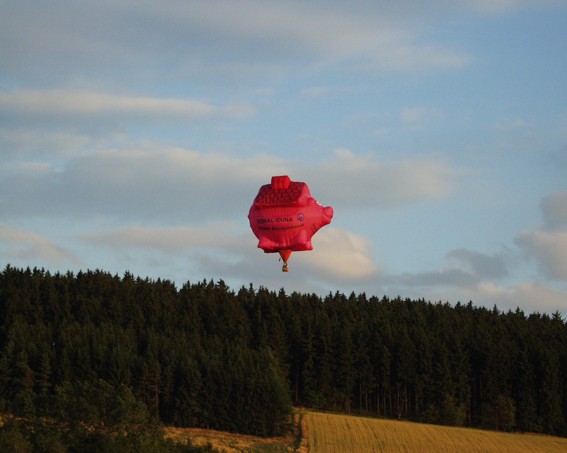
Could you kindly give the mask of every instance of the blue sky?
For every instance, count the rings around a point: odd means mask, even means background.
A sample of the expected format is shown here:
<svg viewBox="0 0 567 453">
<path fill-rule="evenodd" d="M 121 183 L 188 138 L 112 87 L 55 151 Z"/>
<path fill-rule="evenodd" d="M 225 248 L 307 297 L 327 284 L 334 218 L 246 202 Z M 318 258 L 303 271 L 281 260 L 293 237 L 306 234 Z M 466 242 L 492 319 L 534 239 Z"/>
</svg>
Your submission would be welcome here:
<svg viewBox="0 0 567 453">
<path fill-rule="evenodd" d="M 43 267 L 51 272 L 96 269 L 183 282 L 222 279 L 236 290 L 242 285 L 321 294 L 338 291 L 466 303 L 515 310 L 567 313 L 567 4 L 563 1 L 515 0 L 353 1 L 88 1 L 67 2 L 0 1 L 0 266 Z M 259 187 L 280 173 L 308 183 L 315 199 L 335 209 L 334 221 L 314 236 L 314 251 L 293 254 L 289 273 L 282 273 L 276 255 L 262 253 L 248 225 L 247 212 Z"/>
</svg>

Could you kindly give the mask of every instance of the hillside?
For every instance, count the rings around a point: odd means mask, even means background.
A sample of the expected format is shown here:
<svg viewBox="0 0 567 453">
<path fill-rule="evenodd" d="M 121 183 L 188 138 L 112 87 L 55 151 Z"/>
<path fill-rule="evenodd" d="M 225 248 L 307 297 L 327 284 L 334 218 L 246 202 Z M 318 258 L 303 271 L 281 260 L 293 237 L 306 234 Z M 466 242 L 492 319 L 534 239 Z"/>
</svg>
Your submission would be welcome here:
<svg viewBox="0 0 567 453">
<path fill-rule="evenodd" d="M 400 421 L 388 420 L 315 412 L 306 412 L 307 433 L 309 452 L 316 453 L 372 452 L 391 453 L 409 452 L 432 453 L 471 453 L 475 452 L 490 453 L 563 453 L 567 450 L 567 439 L 543 435 L 510 433 L 506 433 L 466 428 L 448 427 Z"/>
<path fill-rule="evenodd" d="M 335 293 L 325 297 L 248 287 L 233 291 L 223 282 L 187 282 L 179 289 L 171 281 L 142 279 L 127 273 L 121 277 L 98 270 L 54 275 L 39 269 L 14 269 L 8 265 L 0 275 L 0 411 L 22 417 L 67 417 L 89 424 L 119 424 L 132 419 L 151 419 L 170 426 L 214 429 L 270 437 L 282 433 L 293 405 L 315 409 L 455 426 L 567 435 L 567 325 L 560 314 L 525 314 L 519 310 L 504 313 L 468 304 L 435 303 L 418 300 Z"/>
<path fill-rule="evenodd" d="M 257 437 L 210 430 L 166 428 L 166 436 L 179 442 L 186 442 L 189 438 L 194 445 L 211 445 L 219 451 L 227 453 L 254 452 L 347 453 L 355 452 L 398 453 L 406 452 L 437 453 L 564 453 L 567 449 L 567 439 L 545 435 L 510 433 L 434 425 L 310 411 L 301 411 L 302 421 L 303 441 L 292 436 L 266 439 Z"/>
</svg>

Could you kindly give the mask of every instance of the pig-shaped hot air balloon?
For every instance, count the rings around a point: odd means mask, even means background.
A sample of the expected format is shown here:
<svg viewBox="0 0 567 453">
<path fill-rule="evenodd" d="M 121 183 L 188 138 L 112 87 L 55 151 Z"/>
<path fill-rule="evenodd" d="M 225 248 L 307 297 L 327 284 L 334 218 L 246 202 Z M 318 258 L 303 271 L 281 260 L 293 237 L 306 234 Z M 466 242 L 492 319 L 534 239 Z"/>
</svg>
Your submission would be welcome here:
<svg viewBox="0 0 567 453">
<path fill-rule="evenodd" d="M 262 185 L 250 209 L 248 217 L 252 231 L 259 240 L 258 247 L 263 249 L 265 253 L 279 253 L 284 263 L 281 271 L 288 272 L 287 261 L 293 251 L 304 251 L 313 249 L 311 238 L 322 227 L 330 223 L 333 216 L 333 207 L 323 207 L 311 196 L 309 188 L 306 183 L 291 181 L 288 175 L 282 176 L 273 176 L 270 184 Z"/>
</svg>

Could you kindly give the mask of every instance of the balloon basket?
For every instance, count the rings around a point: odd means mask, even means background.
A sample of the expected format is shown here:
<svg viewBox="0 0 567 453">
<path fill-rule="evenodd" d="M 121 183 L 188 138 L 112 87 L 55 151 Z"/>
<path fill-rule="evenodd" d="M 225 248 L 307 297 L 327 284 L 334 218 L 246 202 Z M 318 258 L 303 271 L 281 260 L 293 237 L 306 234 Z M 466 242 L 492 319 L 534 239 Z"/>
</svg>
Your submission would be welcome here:
<svg viewBox="0 0 567 453">
<path fill-rule="evenodd" d="M 289 272 L 289 268 L 286 262 L 282 267 L 282 272 Z"/>
</svg>

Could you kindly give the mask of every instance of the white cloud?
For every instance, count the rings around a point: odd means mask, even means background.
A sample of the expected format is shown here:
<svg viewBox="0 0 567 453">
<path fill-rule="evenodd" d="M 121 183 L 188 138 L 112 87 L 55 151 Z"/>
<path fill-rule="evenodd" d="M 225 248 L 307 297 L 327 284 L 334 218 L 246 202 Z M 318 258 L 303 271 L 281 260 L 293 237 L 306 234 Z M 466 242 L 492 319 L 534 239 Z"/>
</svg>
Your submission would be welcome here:
<svg viewBox="0 0 567 453">
<path fill-rule="evenodd" d="M 151 116 L 158 117 L 197 118 L 209 118 L 215 116 L 230 116 L 240 118 L 255 114 L 255 108 L 250 105 L 229 104 L 220 106 L 192 99 L 161 98 L 114 95 L 99 92 L 58 90 L 21 90 L 19 91 L 0 91 L 0 110 L 10 114 L 39 115 L 72 115 L 99 116 L 113 114 L 126 115 L 140 117 Z"/>
<path fill-rule="evenodd" d="M 500 131 L 506 132 L 518 129 L 525 129 L 527 125 L 526 121 L 520 118 L 516 118 L 514 119 L 510 119 L 502 120 L 496 123 L 495 128 Z"/>
<path fill-rule="evenodd" d="M 438 119 L 441 115 L 439 111 L 435 109 L 419 106 L 413 107 L 407 107 L 402 109 L 400 114 L 402 121 L 409 124 L 422 125 L 432 120 Z"/>
<path fill-rule="evenodd" d="M 401 117 L 404 122 L 411 123 L 419 123 L 423 121 L 423 118 L 427 116 L 427 110 L 422 107 L 413 107 L 411 108 L 406 108 L 402 109 L 401 113 Z"/>
<path fill-rule="evenodd" d="M 54 131 L 42 131 L 31 128 L 0 128 L 0 145 L 4 150 L 4 156 L 9 155 L 16 157 L 20 156 L 22 151 L 29 152 L 34 152 L 45 157 L 47 153 L 52 156 L 61 155 L 72 155 L 78 150 L 82 149 L 91 143 L 92 139 L 83 134 Z"/>
<path fill-rule="evenodd" d="M 456 259 L 466 264 L 474 274 L 480 278 L 499 279 L 505 277 L 508 273 L 505 257 L 501 254 L 491 255 L 463 248 L 459 248 L 448 253 L 448 258 Z"/>
<path fill-rule="evenodd" d="M 454 287 L 464 288 L 473 286 L 479 282 L 479 278 L 472 270 L 461 267 L 454 266 L 450 266 L 431 271 L 418 272 L 414 273 L 403 273 L 398 276 L 391 276 L 387 279 L 392 283 L 397 284 L 401 284 L 405 287 L 419 287 L 423 288 L 434 287 Z"/>
<path fill-rule="evenodd" d="M 0 206 L 6 217 L 26 217 L 30 216 L 72 218 L 107 216 L 140 219 L 151 219 L 171 224 L 186 223 L 198 223 L 215 218 L 229 218 L 240 215 L 244 218 L 260 185 L 268 182 L 271 175 L 281 173 L 283 165 L 280 159 L 268 156 L 256 156 L 252 158 L 236 157 L 211 153 L 201 153 L 180 148 L 171 148 L 148 144 L 148 148 L 129 150 L 96 152 L 70 159 L 65 167 L 60 170 L 49 168 L 39 172 L 20 167 L 20 171 L 7 174 L 0 182 L 0 191 L 4 196 L 0 201 Z"/>
<path fill-rule="evenodd" d="M 425 46 L 414 43 L 415 27 L 403 26 L 399 20 L 395 21 L 388 17 L 386 9 L 382 8 L 379 12 L 371 8 L 346 8 L 336 5 L 296 2 L 271 2 L 252 0 L 247 0 L 239 2 L 225 1 L 216 2 L 213 8 L 209 2 L 193 2 L 157 3 L 150 6 L 147 13 L 164 18 L 168 23 L 191 24 L 211 42 L 218 42 L 217 48 L 238 49 L 242 44 L 259 43 L 251 49 L 259 57 L 269 59 L 274 55 L 292 57 L 308 56 L 314 60 L 330 62 L 361 57 L 367 62 L 371 60 L 373 64 L 383 68 L 408 69 L 419 67 L 460 66 L 466 63 L 467 58 L 456 52 L 437 46 Z M 236 50 L 236 54 L 241 56 L 241 51 Z"/>
<path fill-rule="evenodd" d="M 451 192 L 455 170 L 442 160 L 435 157 L 420 157 L 391 162 L 379 162 L 371 156 L 360 156 L 348 151 L 338 151 L 333 159 L 321 163 L 303 164 L 285 161 L 273 156 L 234 157 L 226 154 L 206 153 L 149 143 L 130 150 L 93 152 L 71 158 L 60 169 L 45 165 L 40 172 L 20 164 L 18 172 L 8 172 L 0 181 L 0 205 L 6 218 L 36 216 L 69 218 L 107 216 L 152 220 L 172 224 L 204 222 L 214 219 L 233 219 L 237 216 L 244 218 L 259 187 L 269 182 L 272 175 L 287 174 L 294 180 L 308 182 L 312 188 L 312 194 L 322 205 L 330 205 L 340 210 L 383 208 L 438 199 L 448 196 Z"/>
<path fill-rule="evenodd" d="M 301 90 L 301 96 L 308 98 L 312 98 L 323 97 L 328 95 L 331 93 L 335 92 L 336 90 L 329 87 L 319 86 L 315 87 L 311 87 L 305 88 Z"/>
<path fill-rule="evenodd" d="M 49 264 L 56 264 L 67 263 L 78 264 L 79 260 L 67 249 L 58 245 L 41 235 L 33 232 L 0 225 L 0 248 L 4 249 L 2 254 L 4 259 L 10 262 L 17 263 L 21 261 L 43 262 Z"/>
<path fill-rule="evenodd" d="M 528 256 L 536 260 L 542 273 L 549 278 L 567 282 L 567 230 L 552 232 L 538 231 L 524 232 L 517 236 L 516 243 L 526 252 Z"/>
<path fill-rule="evenodd" d="M 552 6 L 556 5 L 560 6 L 562 0 L 461 0 L 460 3 L 464 3 L 468 6 L 483 13 L 494 14 L 500 14 L 516 10 L 527 7 L 535 6 L 539 7 Z"/>
<path fill-rule="evenodd" d="M 548 278 L 567 282 L 567 192 L 556 192 L 544 198 L 540 206 L 542 212 L 543 222 L 543 228 L 524 232 L 517 235 L 515 242 L 528 256 L 536 261 L 542 273 Z"/>
<path fill-rule="evenodd" d="M 558 192 L 544 198 L 541 205 L 544 221 L 543 228 L 523 232 L 517 235 L 514 241 L 524 255 L 537 264 L 542 275 L 548 280 L 547 284 L 542 284 L 538 276 L 520 280 L 516 277 L 507 285 L 503 284 L 511 277 L 512 266 L 517 271 L 517 266 L 522 264 L 514 249 L 505 249 L 501 252 L 490 254 L 463 248 L 453 249 L 445 257 L 458 263 L 430 271 L 417 272 L 394 275 L 386 273 L 382 274 L 380 279 L 387 289 L 407 293 L 414 297 L 428 297 L 432 300 L 446 300 L 451 302 L 472 300 L 475 304 L 487 307 L 495 305 L 501 310 L 515 309 L 519 306 L 526 311 L 551 312 L 557 310 L 567 313 L 567 293 L 563 284 L 567 281 L 567 232 L 564 209 L 567 198 L 564 192 Z"/>
<path fill-rule="evenodd" d="M 453 304 L 460 302 L 465 304 L 472 300 L 473 305 L 492 309 L 495 305 L 502 313 L 510 310 L 514 311 L 519 308 L 528 314 L 533 312 L 552 313 L 558 310 L 562 315 L 567 315 L 567 293 L 565 289 L 556 288 L 536 282 L 517 283 L 509 286 L 486 280 L 473 282 L 461 285 L 446 285 L 442 283 L 438 285 L 414 286 L 410 285 L 404 286 L 393 286 L 387 293 L 393 297 L 400 294 L 406 297 L 417 299 L 423 299 L 434 302 L 439 301 Z"/>
<path fill-rule="evenodd" d="M 562 192 L 556 192 L 542 199 L 541 208 L 544 224 L 544 228 L 553 230 L 560 229 L 567 229 L 567 191 Z"/>
<path fill-rule="evenodd" d="M 292 70 L 294 64 L 301 63 L 303 70 L 317 70 L 342 62 L 348 62 L 347 70 L 359 69 L 416 71 L 434 68 L 460 68 L 468 63 L 469 56 L 446 45 L 427 42 L 422 38 L 428 28 L 421 25 L 419 4 L 406 6 L 401 13 L 387 4 L 360 4 L 355 6 L 318 2 L 244 0 L 240 1 L 183 1 L 171 0 L 160 2 L 81 2 L 71 5 L 66 2 L 54 1 L 45 6 L 37 2 L 32 9 L 15 3 L 6 6 L 0 22 L 1 39 L 5 44 L 0 55 L 6 71 L 14 80 L 49 81 L 56 85 L 64 80 L 83 87 L 93 80 L 106 80 L 106 84 L 121 84 L 135 79 L 146 83 L 148 61 L 156 68 L 168 67 L 166 77 L 182 82 L 188 75 L 206 77 L 233 77 L 238 74 L 252 77 L 279 74 Z"/>
<path fill-rule="evenodd" d="M 134 226 L 84 235 L 82 239 L 93 245 L 113 248 L 152 248 L 167 253 L 177 252 L 192 247 L 229 247 L 238 243 L 238 238 L 234 235 L 235 225 L 226 222 L 209 224 L 203 227 L 166 227 L 162 228 Z"/>
<path fill-rule="evenodd" d="M 507 11 L 514 9 L 518 7 L 523 4 L 529 3 L 529 1 L 523 0 L 472 0 L 469 4 L 474 8 L 483 12 L 488 13 L 495 13 Z"/>
<path fill-rule="evenodd" d="M 362 208 L 384 208 L 445 198 L 451 194 L 457 170 L 439 156 L 413 157 L 395 161 L 381 161 L 370 155 L 358 155 L 346 149 L 340 149 L 335 152 L 334 158 L 321 164 L 319 168 L 309 177 L 328 198 L 343 209 Z"/>
<path fill-rule="evenodd" d="M 321 274 L 325 275 L 327 281 L 353 281 L 370 278 L 379 274 L 380 270 L 372 258 L 372 251 L 371 242 L 366 238 L 345 230 L 329 227 L 325 227 L 314 236 L 313 243 L 316 253 L 306 254 L 303 260 L 310 265 L 318 267 Z"/>
<path fill-rule="evenodd" d="M 514 310 L 519 307 L 526 312 L 536 312 L 551 313 L 557 311 L 567 315 L 567 291 L 553 288 L 536 283 L 526 283 L 514 285 L 508 288 L 504 288 L 490 282 L 485 282 L 474 289 L 474 291 L 468 293 L 470 300 L 474 300 L 476 304 L 488 307 L 495 304 L 501 311 Z"/>
<path fill-rule="evenodd" d="M 161 266 L 167 268 L 173 263 L 184 262 L 186 267 L 198 269 L 213 277 L 223 278 L 227 281 L 236 280 L 240 285 L 255 281 L 269 287 L 278 287 L 281 283 L 279 256 L 275 254 L 266 254 L 257 248 L 257 241 L 247 226 L 243 229 L 236 224 L 218 222 L 198 227 L 168 227 L 162 228 L 134 226 L 86 234 L 81 237 L 89 246 L 110 248 L 131 260 L 135 257 L 138 265 L 144 260 L 153 262 L 152 267 Z M 297 289 L 312 290 L 315 280 L 322 287 L 335 287 L 339 284 L 352 284 L 378 276 L 380 271 L 372 259 L 370 240 L 348 231 L 326 226 L 313 237 L 314 251 L 293 253 L 290 259 L 290 286 L 296 285 Z M 151 255 L 140 253 L 144 250 L 152 251 Z"/>
</svg>

